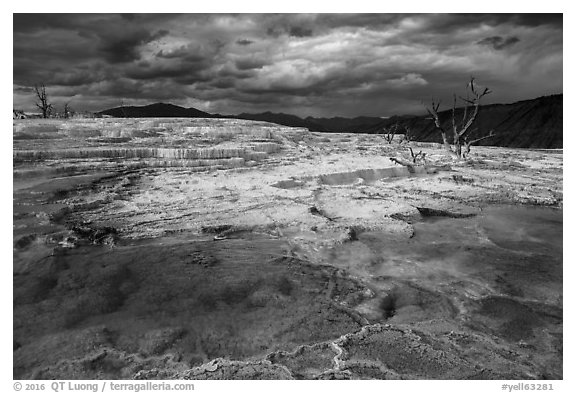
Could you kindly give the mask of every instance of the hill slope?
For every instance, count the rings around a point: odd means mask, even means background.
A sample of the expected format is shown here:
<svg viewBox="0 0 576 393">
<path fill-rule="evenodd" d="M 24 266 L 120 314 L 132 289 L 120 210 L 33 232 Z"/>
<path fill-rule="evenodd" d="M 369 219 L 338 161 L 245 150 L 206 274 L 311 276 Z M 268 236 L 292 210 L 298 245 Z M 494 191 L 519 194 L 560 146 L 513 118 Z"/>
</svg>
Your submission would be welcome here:
<svg viewBox="0 0 576 393">
<path fill-rule="evenodd" d="M 236 116 L 231 116 L 241 119 L 248 120 L 265 121 L 292 127 L 303 127 L 316 132 L 328 132 L 332 131 L 321 124 L 316 123 L 307 119 L 303 119 L 297 116 L 289 114 L 279 113 L 265 112 L 263 113 L 254 114 L 246 113 L 242 113 Z"/>
<path fill-rule="evenodd" d="M 308 117 L 304 119 L 311 123 L 317 124 L 321 126 L 329 132 L 349 132 L 350 129 L 367 128 L 377 124 L 381 123 L 383 119 L 378 117 L 359 116 L 361 117 L 349 118 L 338 117 L 328 118 L 320 118 Z"/>
<path fill-rule="evenodd" d="M 113 116 L 114 117 L 129 117 L 133 118 L 148 117 L 175 117 L 198 118 L 210 118 L 214 117 L 212 114 L 198 110 L 194 108 L 185 108 L 172 104 L 156 103 L 145 106 L 131 106 L 117 107 L 100 112 L 100 114 Z"/>
<path fill-rule="evenodd" d="M 469 136 L 473 139 L 490 134 L 490 130 L 494 130 L 496 135 L 479 143 L 481 145 L 488 145 L 525 148 L 563 148 L 563 94 L 542 97 L 531 100 L 521 101 L 511 104 L 497 104 L 481 106 L 477 119 L 472 127 L 477 129 Z M 413 140 L 424 141 L 441 142 L 440 133 L 436 130 L 432 120 L 427 116 L 407 116 L 399 117 L 395 116 L 370 127 L 356 127 L 350 132 L 380 133 L 383 127 L 388 127 L 397 123 L 402 126 L 408 126 L 411 130 Z M 440 120 L 451 138 L 451 109 L 439 113 Z M 462 108 L 457 108 L 456 115 L 457 119 L 462 117 Z"/>
</svg>

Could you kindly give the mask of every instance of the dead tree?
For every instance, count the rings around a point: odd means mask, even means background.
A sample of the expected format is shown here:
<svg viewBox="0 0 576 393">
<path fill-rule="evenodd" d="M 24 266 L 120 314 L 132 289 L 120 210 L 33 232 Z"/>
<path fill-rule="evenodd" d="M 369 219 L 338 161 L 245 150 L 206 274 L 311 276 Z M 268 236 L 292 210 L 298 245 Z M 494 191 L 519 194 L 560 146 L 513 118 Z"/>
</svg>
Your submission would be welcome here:
<svg viewBox="0 0 576 393">
<path fill-rule="evenodd" d="M 484 96 L 491 93 L 490 89 L 477 90 L 475 83 L 475 79 L 472 77 L 466 88 L 467 94 L 467 98 L 459 97 L 465 104 L 462 117 L 460 121 L 457 120 L 456 113 L 457 97 L 454 95 L 451 120 L 452 130 L 452 145 L 455 145 L 453 150 L 446 130 L 443 126 L 439 118 L 438 110 L 440 106 L 440 101 L 436 102 L 432 102 L 431 108 L 426 108 L 429 114 L 432 116 L 436 129 L 440 131 L 445 149 L 459 159 L 464 158 L 463 154 L 462 147 L 472 125 L 476 119 L 478 114 L 481 100 Z M 470 146 L 467 146 L 468 152 Z"/>
<path fill-rule="evenodd" d="M 411 128 L 405 125 L 404 128 L 405 130 L 404 139 L 400 141 L 400 143 L 404 142 L 409 143 L 411 140 Z"/>
<path fill-rule="evenodd" d="M 121 103 L 121 108 L 122 116 L 123 118 L 127 118 L 128 117 L 126 112 L 125 107 L 124 101 L 122 98 Z"/>
<path fill-rule="evenodd" d="M 384 139 L 390 144 L 391 144 L 398 129 L 398 125 L 397 123 L 389 127 L 383 127 L 384 135 Z"/>
<path fill-rule="evenodd" d="M 45 84 L 39 85 L 41 86 L 35 85 L 35 91 L 38 101 L 36 105 L 42 112 L 43 118 L 48 118 L 53 110 L 52 104 L 48 103 L 48 97 L 46 91 Z"/>
<path fill-rule="evenodd" d="M 394 157 L 390 157 L 389 160 L 400 165 L 405 166 L 410 170 L 413 170 L 414 164 L 401 158 Z"/>
<path fill-rule="evenodd" d="M 418 161 L 423 161 L 421 162 L 426 163 L 426 153 L 424 153 L 421 151 L 420 151 L 416 154 L 415 155 L 411 147 L 409 147 L 409 150 L 412 158 L 412 162 L 417 165 Z"/>
<path fill-rule="evenodd" d="M 420 166 L 426 164 L 426 154 L 421 151 L 415 154 L 411 147 L 408 147 L 411 157 L 411 163 L 403 158 L 398 158 L 394 157 L 388 158 L 393 162 L 403 166 L 406 166 L 411 173 L 415 172 L 414 166 Z"/>
<path fill-rule="evenodd" d="M 67 119 L 69 118 L 71 113 L 70 102 L 66 102 L 64 105 L 63 114 L 65 119 Z"/>
</svg>

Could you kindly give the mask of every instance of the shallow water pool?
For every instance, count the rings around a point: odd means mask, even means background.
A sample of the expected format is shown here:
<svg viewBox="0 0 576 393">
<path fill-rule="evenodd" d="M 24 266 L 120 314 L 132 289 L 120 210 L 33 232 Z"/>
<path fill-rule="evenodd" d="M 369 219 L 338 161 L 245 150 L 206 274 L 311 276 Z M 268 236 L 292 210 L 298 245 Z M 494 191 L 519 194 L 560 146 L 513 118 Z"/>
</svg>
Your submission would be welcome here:
<svg viewBox="0 0 576 393">
<path fill-rule="evenodd" d="M 325 252 L 324 261 L 344 269 L 366 282 L 375 293 L 374 297 L 356 308 L 373 322 L 410 323 L 443 318 L 468 320 L 481 330 L 486 328 L 486 304 L 504 304 L 508 308 L 515 303 L 519 309 L 528 309 L 540 316 L 545 308 L 556 316 L 553 324 L 561 323 L 562 297 L 562 210 L 549 208 L 503 206 L 484 209 L 478 216 L 465 218 L 428 217 L 414 223 L 414 237 L 402 241 L 380 232 L 365 232 L 358 236 L 358 241 L 348 242 Z M 497 320 L 489 326 L 507 323 L 506 318 L 517 314 L 495 312 L 489 315 Z"/>
</svg>

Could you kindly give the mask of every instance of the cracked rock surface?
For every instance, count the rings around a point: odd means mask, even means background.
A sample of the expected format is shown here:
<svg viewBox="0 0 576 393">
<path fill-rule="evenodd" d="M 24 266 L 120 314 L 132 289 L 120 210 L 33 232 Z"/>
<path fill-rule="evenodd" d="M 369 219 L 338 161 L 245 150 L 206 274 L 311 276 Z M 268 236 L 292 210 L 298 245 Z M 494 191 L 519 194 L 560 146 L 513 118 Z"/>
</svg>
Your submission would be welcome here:
<svg viewBox="0 0 576 393">
<path fill-rule="evenodd" d="M 221 119 L 90 119 L 82 120 L 19 120 L 14 122 L 14 259 L 14 379 L 562 379 L 562 205 L 562 151 L 474 147 L 468 161 L 452 161 L 436 144 L 411 142 L 413 148 L 426 152 L 426 165 L 408 169 L 389 160 L 410 158 L 407 146 L 386 143 L 381 135 L 317 134 L 267 123 Z"/>
</svg>

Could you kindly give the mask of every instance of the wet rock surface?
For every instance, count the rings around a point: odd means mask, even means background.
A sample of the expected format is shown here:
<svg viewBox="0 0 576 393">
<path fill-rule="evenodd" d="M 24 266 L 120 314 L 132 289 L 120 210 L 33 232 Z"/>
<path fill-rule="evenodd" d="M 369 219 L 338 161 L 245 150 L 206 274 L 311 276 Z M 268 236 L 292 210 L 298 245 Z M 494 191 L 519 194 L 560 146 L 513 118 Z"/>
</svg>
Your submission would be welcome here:
<svg viewBox="0 0 576 393">
<path fill-rule="evenodd" d="M 260 122 L 218 119 L 99 119 L 76 121 L 23 120 L 14 122 L 14 377 L 44 379 L 371 379 L 562 379 L 562 306 L 562 154 L 554 152 L 477 147 L 468 161 L 451 161 L 436 144 L 411 142 L 413 148 L 426 152 L 427 166 L 414 166 L 415 172 L 391 164 L 389 158 L 406 156 L 407 147 L 387 144 L 380 135 L 316 134 Z"/>
</svg>

